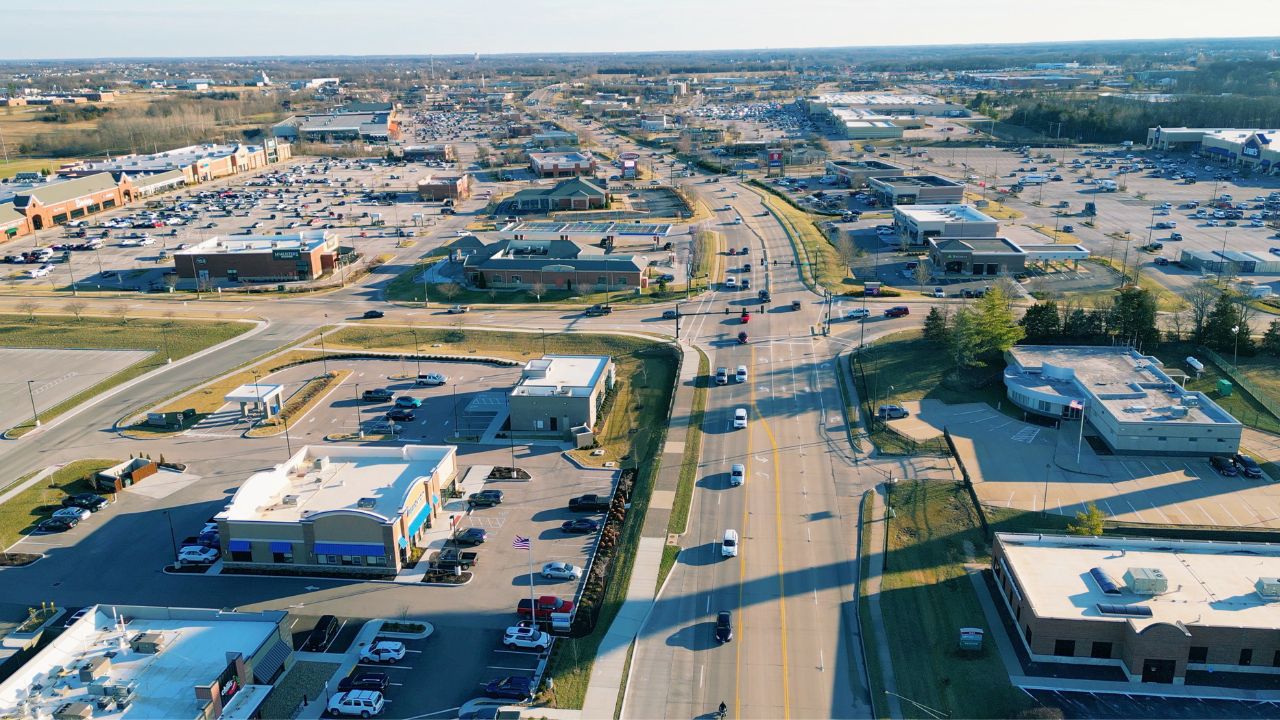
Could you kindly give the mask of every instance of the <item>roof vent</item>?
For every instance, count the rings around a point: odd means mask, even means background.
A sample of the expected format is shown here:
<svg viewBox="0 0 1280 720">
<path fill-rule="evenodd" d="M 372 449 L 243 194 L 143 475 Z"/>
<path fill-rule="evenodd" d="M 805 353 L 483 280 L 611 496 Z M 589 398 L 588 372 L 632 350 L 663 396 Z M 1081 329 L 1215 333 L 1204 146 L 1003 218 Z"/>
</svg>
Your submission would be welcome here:
<svg viewBox="0 0 1280 720">
<path fill-rule="evenodd" d="M 1255 588 L 1258 594 L 1264 599 L 1269 601 L 1280 599 L 1280 578 L 1274 577 L 1260 577 L 1255 584 Z"/>
<path fill-rule="evenodd" d="M 1125 583 L 1130 590 L 1136 594 L 1147 595 L 1158 595 L 1168 591 L 1168 579 L 1160 569 L 1135 567 L 1127 570 L 1124 576 Z"/>
<path fill-rule="evenodd" d="M 375 507 L 377 503 L 377 499 L 372 497 L 362 497 L 357 502 L 357 507 L 362 508 L 370 509 Z"/>
<path fill-rule="evenodd" d="M 281 499 L 281 505 L 286 506 L 298 506 L 299 496 L 295 494 L 291 494 L 289 495 L 284 495 Z"/>
</svg>

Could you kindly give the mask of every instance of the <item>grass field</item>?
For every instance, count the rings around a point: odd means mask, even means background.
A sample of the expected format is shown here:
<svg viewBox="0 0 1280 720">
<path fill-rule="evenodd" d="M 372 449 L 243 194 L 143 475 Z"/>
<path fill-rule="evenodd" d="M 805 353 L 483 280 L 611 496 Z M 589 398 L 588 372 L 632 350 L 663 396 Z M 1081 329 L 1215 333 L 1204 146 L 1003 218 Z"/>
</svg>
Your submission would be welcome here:
<svg viewBox="0 0 1280 720">
<path fill-rule="evenodd" d="M 1189 378 L 1185 385 L 1187 389 L 1203 392 L 1235 418 L 1246 425 L 1271 433 L 1280 433 L 1280 421 L 1243 388 L 1234 387 L 1230 396 L 1224 396 L 1218 391 L 1217 384 L 1220 379 L 1229 379 L 1218 365 L 1190 344 L 1165 344 L 1153 352 L 1167 367 L 1188 370 L 1184 358 L 1195 355 L 1204 364 L 1204 370 L 1198 378 Z M 1274 406 L 1280 406 L 1280 364 L 1275 359 L 1259 355 L 1254 357 L 1238 359 L 1238 372 L 1268 396 L 1264 398 Z"/>
<path fill-rule="evenodd" d="M 763 203 L 783 227 L 792 243 L 797 261 L 804 264 L 806 283 L 829 289 L 833 294 L 842 294 L 852 291 L 854 281 L 841 261 L 835 248 L 814 224 L 820 217 L 800 211 L 769 192 L 750 185 L 743 186 L 760 196 Z"/>
<path fill-rule="evenodd" d="M 55 158 L 51 159 L 37 158 L 20 158 L 5 162 L 0 160 L 0 178 L 9 178 L 20 172 L 39 172 L 43 170 L 54 172 L 63 165 L 76 160 L 69 158 Z"/>
<path fill-rule="evenodd" d="M 31 530 L 35 524 L 49 516 L 60 507 L 63 497 L 79 493 L 95 491 L 89 481 L 93 474 L 121 461 L 102 459 L 87 459 L 70 463 L 8 501 L 0 505 L 0 549 L 7 548 Z"/>
<path fill-rule="evenodd" d="M 889 718 L 889 713 L 884 693 L 884 674 L 879 655 L 875 649 L 882 640 L 879 637 L 881 629 L 871 621 L 871 612 L 868 598 L 867 581 L 872 553 L 878 552 L 880 548 L 870 547 L 867 543 L 870 533 L 869 527 L 872 522 L 873 490 L 865 492 L 861 504 L 861 515 L 862 519 L 860 533 L 861 542 L 859 554 L 859 613 L 861 620 L 863 634 L 863 648 L 868 650 L 864 655 L 871 683 L 870 692 L 875 718 Z"/>
<path fill-rule="evenodd" d="M 904 401 L 932 399 L 948 403 L 987 402 L 995 406 L 1005 397 L 1001 377 L 1003 364 L 965 370 L 957 375 L 953 363 L 947 362 L 943 351 L 934 344 L 925 340 L 920 330 L 909 330 L 889 335 L 877 341 L 860 354 L 869 390 L 876 405 L 885 403 L 898 404 Z M 860 395 L 865 392 L 860 383 L 856 387 Z"/>
<path fill-rule="evenodd" d="M 945 713 L 947 717 L 988 718 L 1010 718 L 1030 706 L 1029 698 L 1011 685 L 991 641 L 979 655 L 960 654 L 956 648 L 958 628 L 988 626 L 964 563 L 988 564 L 989 560 L 977 518 L 964 490 L 954 483 L 904 482 L 894 487 L 889 503 L 896 513 L 889 525 L 889 546 L 882 586 L 882 611 L 899 693 L 916 702 Z M 930 717 L 907 701 L 901 704 L 907 718 Z"/>
<path fill-rule="evenodd" d="M 85 316 L 78 320 L 73 317 L 37 315 L 33 323 L 26 316 L 0 315 L 0 347 L 124 349 L 154 351 L 153 355 L 132 365 L 58 404 L 40 411 L 41 421 L 53 418 L 80 403 L 109 389 L 164 365 L 166 357 L 178 360 L 239 335 L 253 326 L 247 323 L 229 322 L 212 322 L 147 318 L 143 319 L 109 318 Z M 14 428 L 13 435 L 31 429 L 30 420 Z"/>
<path fill-rule="evenodd" d="M 676 494 L 667 529 L 668 534 L 682 534 L 686 532 L 691 503 L 698 472 L 698 461 L 702 439 L 702 427 L 705 411 L 707 389 L 704 383 L 710 373 L 709 358 L 699 349 L 698 385 L 695 389 Z"/>
</svg>

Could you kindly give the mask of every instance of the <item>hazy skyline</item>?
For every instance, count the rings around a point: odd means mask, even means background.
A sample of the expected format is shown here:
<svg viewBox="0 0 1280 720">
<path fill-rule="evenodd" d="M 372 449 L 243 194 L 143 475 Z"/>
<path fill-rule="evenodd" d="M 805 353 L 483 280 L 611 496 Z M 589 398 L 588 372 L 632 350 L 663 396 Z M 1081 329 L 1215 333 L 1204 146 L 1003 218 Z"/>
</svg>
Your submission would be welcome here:
<svg viewBox="0 0 1280 720">
<path fill-rule="evenodd" d="M 1227 24 L 1208 23 L 1188 0 L 1083 0 L 1056 6 L 1018 0 L 959 3 L 954 0 L 916 0 L 908 5 L 858 0 L 651 0 L 644 2 L 605 3 L 582 0 L 493 0 L 483 4 L 388 0 L 368 4 L 342 0 L 305 0 L 190 2 L 43 0 L 37 3 L 6 2 L 3 15 L 22 31 L 10 33 L 0 53 L 2 59 L 302 55 L 395 55 L 658 51 L 950 44 L 1054 42 L 1082 40 L 1247 37 L 1274 29 L 1241 20 L 1274 16 L 1273 0 L 1220 0 L 1212 5 L 1215 17 L 1240 20 Z"/>
</svg>

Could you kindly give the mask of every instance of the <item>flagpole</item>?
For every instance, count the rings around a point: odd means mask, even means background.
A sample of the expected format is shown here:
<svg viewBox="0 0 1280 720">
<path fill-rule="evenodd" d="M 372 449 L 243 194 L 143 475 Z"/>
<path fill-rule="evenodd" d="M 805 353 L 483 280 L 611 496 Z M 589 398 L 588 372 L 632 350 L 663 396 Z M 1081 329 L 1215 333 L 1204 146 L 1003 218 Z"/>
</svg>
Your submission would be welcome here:
<svg viewBox="0 0 1280 720">
<path fill-rule="evenodd" d="M 535 597 L 532 555 L 532 543 L 530 539 L 527 551 L 527 555 L 529 570 L 530 600 L 531 600 L 531 616 L 533 620 L 533 627 L 538 628 L 538 622 L 536 610 L 536 602 Z"/>
<path fill-rule="evenodd" d="M 1085 404 L 1082 400 L 1081 405 L 1081 413 L 1079 421 L 1080 425 L 1077 446 L 1077 466 L 1079 466 L 1081 455 L 1082 438 L 1083 434 L 1083 428 L 1085 421 Z"/>
</svg>

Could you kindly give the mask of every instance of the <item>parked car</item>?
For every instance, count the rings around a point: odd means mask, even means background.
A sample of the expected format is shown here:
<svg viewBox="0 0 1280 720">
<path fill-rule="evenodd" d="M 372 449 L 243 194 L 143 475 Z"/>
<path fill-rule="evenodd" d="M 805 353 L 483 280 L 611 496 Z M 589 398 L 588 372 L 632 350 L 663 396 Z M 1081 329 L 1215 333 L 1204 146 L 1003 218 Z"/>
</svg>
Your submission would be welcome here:
<svg viewBox="0 0 1280 720">
<path fill-rule="evenodd" d="M 332 716 L 358 716 L 362 718 L 368 718 L 381 714 L 385 706 L 384 696 L 380 691 L 366 690 L 351 690 L 334 694 L 326 706 L 327 713 Z"/>
<path fill-rule="evenodd" d="M 718 643 L 726 643 L 731 641 L 733 637 L 733 630 L 731 612 L 726 610 L 718 612 L 715 629 L 715 638 Z"/>
<path fill-rule="evenodd" d="M 367 310 L 362 316 L 362 318 L 367 319 L 378 319 L 384 317 L 384 312 L 377 310 Z"/>
<path fill-rule="evenodd" d="M 1221 475 L 1228 477 L 1234 477 L 1238 475 L 1236 466 L 1232 458 L 1224 456 L 1212 456 L 1210 459 L 1211 466 Z"/>
<path fill-rule="evenodd" d="M 520 701 L 526 701 L 532 697 L 532 685 L 531 678 L 524 676 L 511 676 L 491 681 L 484 686 L 484 693 L 487 697 L 499 699 L 508 699 Z"/>
<path fill-rule="evenodd" d="M 483 544 L 487 539 L 487 530 L 477 527 L 471 527 L 459 533 L 454 538 L 454 542 L 458 545 L 473 546 Z"/>
<path fill-rule="evenodd" d="M 305 651 L 316 652 L 323 652 L 334 638 L 340 626 L 335 616 L 331 615 L 325 615 L 320 617 L 315 626 L 308 635 L 301 649 Z"/>
<path fill-rule="evenodd" d="M 600 526 L 600 522 L 589 518 L 582 518 L 563 522 L 560 527 L 562 532 L 574 534 L 585 534 L 592 533 L 598 530 Z"/>
<path fill-rule="evenodd" d="M 551 645 L 551 635 L 534 627 L 518 625 L 506 628 L 502 642 L 505 647 L 544 650 Z"/>
<path fill-rule="evenodd" d="M 547 579 L 576 580 L 581 577 L 582 569 L 567 562 L 556 561 L 545 563 L 541 570 L 542 577 Z"/>
<path fill-rule="evenodd" d="M 471 494 L 468 498 L 468 503 L 474 506 L 478 506 L 482 507 L 489 506 L 495 506 L 502 503 L 504 495 L 501 490 L 484 490 Z"/>
<path fill-rule="evenodd" d="M 536 606 L 534 600 L 527 598 L 523 599 L 518 602 L 516 611 L 519 616 L 527 618 L 536 611 L 536 620 L 549 620 L 553 614 L 570 614 L 575 606 L 574 602 L 551 595 L 546 595 L 536 598 Z"/>
<path fill-rule="evenodd" d="M 389 420 L 397 422 L 410 422 L 416 419 L 415 413 L 411 410 L 397 407 L 386 413 L 384 417 Z"/>
<path fill-rule="evenodd" d="M 361 662 L 386 663 L 394 664 L 406 656 L 406 649 L 404 643 L 397 641 L 384 641 L 373 642 L 361 650 L 360 655 Z"/>
<path fill-rule="evenodd" d="M 74 527 L 79 521 L 72 518 L 49 518 L 38 523 L 33 532 L 35 534 L 50 534 L 64 532 Z"/>
<path fill-rule="evenodd" d="M 337 689 L 340 693 L 352 690 L 361 690 L 383 692 L 389 686 L 389 677 L 386 672 L 370 671 L 362 671 L 340 680 Z"/>
<path fill-rule="evenodd" d="M 381 388 L 365 390 L 361 395 L 362 400 L 374 402 L 384 402 L 391 401 L 395 394 L 389 389 Z"/>
<path fill-rule="evenodd" d="M 97 512 L 104 508 L 109 504 L 107 498 L 93 493 L 81 493 L 72 495 L 63 498 L 62 503 L 63 507 L 72 507 L 83 508 L 93 512 Z"/>
<path fill-rule="evenodd" d="M 581 496 L 570 498 L 568 502 L 568 509 L 571 511 L 586 511 L 603 512 L 608 510 L 610 505 L 610 497 L 594 494 L 587 494 Z"/>
<path fill-rule="evenodd" d="M 396 398 L 395 402 L 395 406 L 399 408 L 404 408 L 415 409 L 422 406 L 422 399 L 411 396 L 403 395 Z"/>
<path fill-rule="evenodd" d="M 1239 472 L 1248 478 L 1255 479 L 1263 478 L 1263 472 L 1258 462 L 1250 456 L 1242 453 L 1236 453 L 1232 459 Z"/>
<path fill-rule="evenodd" d="M 178 554 L 177 560 L 179 565 L 195 565 L 212 564 L 217 560 L 220 554 L 218 550 L 214 548 L 195 545 L 182 547 Z"/>
<path fill-rule="evenodd" d="M 55 511 L 52 515 L 53 518 L 58 519 L 64 518 L 73 519 L 78 522 L 88 519 L 92 514 L 90 510 L 79 507 L 64 507 Z"/>
<path fill-rule="evenodd" d="M 883 420 L 890 419 L 897 419 L 909 417 L 909 412 L 904 408 L 898 405 L 880 405 L 877 410 L 877 417 Z"/>
</svg>

